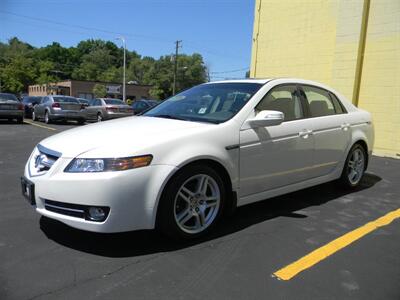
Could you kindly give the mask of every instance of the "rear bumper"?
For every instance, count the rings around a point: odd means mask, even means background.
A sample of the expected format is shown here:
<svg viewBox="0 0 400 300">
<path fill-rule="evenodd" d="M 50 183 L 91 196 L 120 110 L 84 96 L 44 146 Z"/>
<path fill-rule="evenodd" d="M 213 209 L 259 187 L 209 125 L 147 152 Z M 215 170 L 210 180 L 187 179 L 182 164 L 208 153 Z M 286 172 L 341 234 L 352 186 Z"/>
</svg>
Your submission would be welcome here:
<svg viewBox="0 0 400 300">
<path fill-rule="evenodd" d="M 52 120 L 84 120 L 85 118 L 86 117 L 82 114 L 84 113 L 73 111 L 63 111 L 61 112 L 56 112 L 49 115 L 49 118 Z"/>
<path fill-rule="evenodd" d="M 22 118 L 24 115 L 24 111 L 20 110 L 0 110 L 0 118 Z"/>
</svg>

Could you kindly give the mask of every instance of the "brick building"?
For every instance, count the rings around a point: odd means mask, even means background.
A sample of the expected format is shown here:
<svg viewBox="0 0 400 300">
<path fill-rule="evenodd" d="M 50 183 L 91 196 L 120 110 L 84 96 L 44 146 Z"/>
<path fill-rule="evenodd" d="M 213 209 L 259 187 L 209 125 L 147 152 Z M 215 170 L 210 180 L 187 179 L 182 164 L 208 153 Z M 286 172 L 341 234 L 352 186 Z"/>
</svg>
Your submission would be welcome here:
<svg viewBox="0 0 400 300">
<path fill-rule="evenodd" d="M 266 0 L 256 0 L 250 77 L 298 77 L 318 81 L 329 85 L 342 93 L 356 105 L 371 112 L 373 116 L 375 128 L 375 153 L 400 158 L 400 0 L 381 0 L 377 1 L 363 0 L 315 0 L 311 1 L 293 0 L 270 1 Z"/>
<path fill-rule="evenodd" d="M 29 96 L 43 96 L 51 94 L 75 96 L 74 97 L 90 99 L 94 98 L 93 89 L 96 84 L 101 84 L 105 86 L 107 90 L 107 97 L 119 98 L 122 99 L 122 84 L 118 83 L 103 82 L 72 80 L 59 81 L 61 82 L 38 85 L 29 85 Z M 126 99 L 137 100 L 144 98 L 145 99 L 150 98 L 149 91 L 152 87 L 148 85 L 126 84 Z"/>
</svg>

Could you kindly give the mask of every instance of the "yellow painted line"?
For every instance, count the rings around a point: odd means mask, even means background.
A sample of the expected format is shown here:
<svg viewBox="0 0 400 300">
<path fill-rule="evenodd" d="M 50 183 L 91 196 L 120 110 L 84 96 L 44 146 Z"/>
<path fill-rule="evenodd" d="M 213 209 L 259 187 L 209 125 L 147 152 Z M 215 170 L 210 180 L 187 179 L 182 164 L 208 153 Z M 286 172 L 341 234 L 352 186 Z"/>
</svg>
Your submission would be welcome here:
<svg viewBox="0 0 400 300">
<path fill-rule="evenodd" d="M 400 217 L 400 209 L 391 212 L 348 233 L 317 249 L 289 265 L 277 271 L 273 274 L 279 279 L 284 280 L 289 280 L 301 272 L 309 268 L 338 251 L 347 246 L 371 232 L 381 227 L 388 225 L 394 220 Z"/>
<path fill-rule="evenodd" d="M 28 121 L 24 120 L 25 123 L 39 127 L 44 128 L 50 130 L 56 131 L 57 129 L 43 125 Z"/>
</svg>

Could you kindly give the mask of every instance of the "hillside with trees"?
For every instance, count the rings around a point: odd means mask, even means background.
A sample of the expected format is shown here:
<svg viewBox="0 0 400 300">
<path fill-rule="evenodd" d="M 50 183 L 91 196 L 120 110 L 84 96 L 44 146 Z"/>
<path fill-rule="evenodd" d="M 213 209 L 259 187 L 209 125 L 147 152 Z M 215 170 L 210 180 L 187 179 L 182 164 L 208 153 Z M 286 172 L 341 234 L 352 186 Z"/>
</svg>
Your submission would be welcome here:
<svg viewBox="0 0 400 300">
<path fill-rule="evenodd" d="M 55 42 L 48 46 L 36 48 L 15 38 L 11 38 L 7 43 L 0 43 L 0 69 L 1 91 L 18 94 L 26 92 L 29 84 L 44 84 L 66 79 L 118 82 L 122 82 L 123 49 L 109 41 L 91 39 L 82 41 L 75 47 L 66 48 Z M 152 85 L 151 95 L 155 98 L 164 99 L 172 94 L 174 55 L 168 55 L 162 56 L 157 59 L 140 55 L 134 51 L 127 51 L 127 57 L 126 82 L 134 81 L 140 84 Z M 200 54 L 195 53 L 191 55 L 182 54 L 178 55 L 177 91 L 181 90 L 206 81 L 207 75 L 206 67 Z"/>
</svg>

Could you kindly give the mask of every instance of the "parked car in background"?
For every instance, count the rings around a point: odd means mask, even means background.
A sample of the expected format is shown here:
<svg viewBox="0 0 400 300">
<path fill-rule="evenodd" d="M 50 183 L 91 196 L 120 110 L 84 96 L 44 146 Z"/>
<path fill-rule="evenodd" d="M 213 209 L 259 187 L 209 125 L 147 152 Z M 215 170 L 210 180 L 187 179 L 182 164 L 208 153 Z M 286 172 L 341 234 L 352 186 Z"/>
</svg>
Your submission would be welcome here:
<svg viewBox="0 0 400 300">
<path fill-rule="evenodd" d="M 156 100 L 140 99 L 142 100 L 135 101 L 132 105 L 133 113 L 136 114 L 134 115 L 139 114 L 161 103 L 161 102 Z"/>
<path fill-rule="evenodd" d="M 98 99 L 93 99 L 89 102 L 89 106 L 85 108 L 84 112 L 86 120 L 95 120 L 99 122 L 106 120 L 123 117 L 132 116 L 133 114 L 133 109 L 129 105 L 125 104 L 122 100 L 110 98 L 96 98 Z"/>
<path fill-rule="evenodd" d="M 90 100 L 88 99 L 81 98 L 77 98 L 77 99 L 82 105 L 86 107 L 90 105 L 89 104 Z"/>
<path fill-rule="evenodd" d="M 34 106 L 40 103 L 43 97 L 39 96 L 25 96 L 22 98 L 22 102 L 24 106 L 25 117 L 30 118 L 32 117 Z"/>
<path fill-rule="evenodd" d="M 46 123 L 49 123 L 53 121 L 68 120 L 72 120 L 76 121 L 80 124 L 83 124 L 85 121 L 84 113 L 83 115 L 82 111 L 84 107 L 75 97 L 60 95 L 49 95 L 42 98 L 42 100 L 39 104 L 35 106 L 32 115 L 32 120 L 42 120 Z"/>
<path fill-rule="evenodd" d="M 116 232 L 156 228 L 175 238 L 194 238 L 209 232 L 220 219 L 228 215 L 234 208 L 337 179 L 347 190 L 360 184 L 372 153 L 374 134 L 371 114 L 356 107 L 341 94 L 322 84 L 307 80 L 287 78 L 238 80 L 206 83 L 177 94 L 140 116 L 96 124 L 64 132 L 41 141 L 34 149 L 26 165 L 22 185 L 23 192 L 38 213 L 80 229 L 98 232 Z"/>
<path fill-rule="evenodd" d="M 14 119 L 16 119 L 18 123 L 23 123 L 24 115 L 24 106 L 18 99 L 14 94 L 6 93 L 0 93 L 0 119 L 7 119 L 10 121 Z"/>
</svg>

